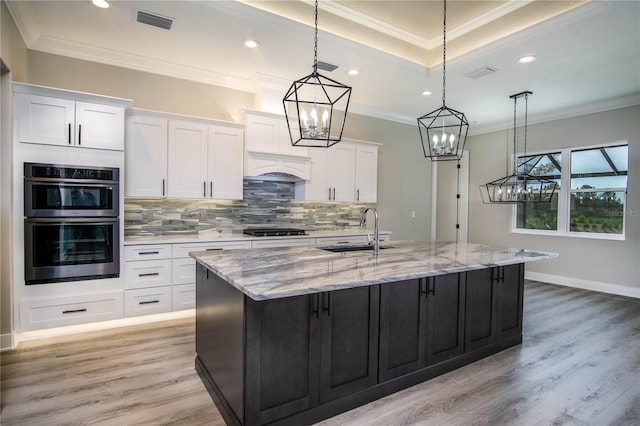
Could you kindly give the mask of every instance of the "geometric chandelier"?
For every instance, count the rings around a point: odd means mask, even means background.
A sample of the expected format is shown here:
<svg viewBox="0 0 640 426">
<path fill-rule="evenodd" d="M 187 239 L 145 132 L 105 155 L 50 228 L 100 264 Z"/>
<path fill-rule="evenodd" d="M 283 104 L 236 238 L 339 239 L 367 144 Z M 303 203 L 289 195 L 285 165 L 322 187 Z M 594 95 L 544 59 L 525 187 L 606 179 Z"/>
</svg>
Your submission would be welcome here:
<svg viewBox="0 0 640 426">
<path fill-rule="evenodd" d="M 283 104 L 292 146 L 315 147 L 329 147 L 339 142 L 342 136 L 352 88 L 318 73 L 317 47 L 318 39 L 318 1 L 315 0 L 315 28 L 313 72 L 309 75 L 293 82 L 283 99 Z"/>
<path fill-rule="evenodd" d="M 460 160 L 462 157 L 466 140 L 469 125 L 465 115 L 461 112 L 449 108 L 445 106 L 446 83 L 446 0 L 444 0 L 443 17 L 444 15 L 443 34 L 443 74 L 442 107 L 436 110 L 422 116 L 417 119 L 424 156 L 431 161 L 441 161 Z"/>
<path fill-rule="evenodd" d="M 514 101 L 514 120 L 513 163 L 512 174 L 480 186 L 481 195 L 484 203 L 497 204 L 532 203 L 550 202 L 557 187 L 556 182 L 530 174 L 532 167 L 530 163 L 535 157 L 528 158 L 526 154 L 527 132 L 528 97 L 532 92 L 526 91 L 510 96 Z M 517 127 L 516 123 L 517 99 L 525 97 L 524 149 L 522 156 L 522 161 L 518 163 L 517 146 Z"/>
</svg>

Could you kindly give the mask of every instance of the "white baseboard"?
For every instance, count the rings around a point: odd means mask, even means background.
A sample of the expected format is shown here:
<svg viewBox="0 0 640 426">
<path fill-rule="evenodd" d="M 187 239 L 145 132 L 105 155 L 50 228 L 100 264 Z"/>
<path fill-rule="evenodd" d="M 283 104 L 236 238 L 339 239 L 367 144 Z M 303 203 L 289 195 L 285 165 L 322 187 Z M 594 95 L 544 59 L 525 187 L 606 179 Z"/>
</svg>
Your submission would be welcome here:
<svg viewBox="0 0 640 426">
<path fill-rule="evenodd" d="M 17 334 L 17 338 L 16 345 L 22 342 L 86 332 L 103 330 L 120 327 L 143 324 L 176 319 L 186 318 L 195 316 L 195 309 L 187 309 L 178 311 L 134 317 L 105 321 L 46 329 L 37 330 L 22 332 Z"/>
<path fill-rule="evenodd" d="M 0 337 L 0 351 L 11 350 L 15 349 L 16 345 L 16 343 L 15 334 L 11 333 L 12 334 L 1 334 Z"/>
<path fill-rule="evenodd" d="M 635 288 L 613 284 L 574 278 L 549 274 L 525 271 L 525 278 L 527 279 L 577 288 L 635 298 L 640 299 L 640 287 Z"/>
</svg>

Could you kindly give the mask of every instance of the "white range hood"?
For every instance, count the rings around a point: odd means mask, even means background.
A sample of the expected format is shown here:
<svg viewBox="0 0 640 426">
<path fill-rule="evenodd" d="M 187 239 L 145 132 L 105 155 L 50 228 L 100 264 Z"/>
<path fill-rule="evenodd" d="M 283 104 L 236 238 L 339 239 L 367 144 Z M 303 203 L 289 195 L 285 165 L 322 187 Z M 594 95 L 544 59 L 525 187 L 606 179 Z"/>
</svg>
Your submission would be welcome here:
<svg viewBox="0 0 640 426">
<path fill-rule="evenodd" d="M 301 156 L 276 153 L 270 153 L 254 151 L 246 151 L 246 162 L 245 175 L 249 177 L 254 177 L 262 175 L 277 174 L 283 174 L 295 176 L 301 180 L 309 180 L 311 175 L 311 158 L 307 156 Z"/>
</svg>

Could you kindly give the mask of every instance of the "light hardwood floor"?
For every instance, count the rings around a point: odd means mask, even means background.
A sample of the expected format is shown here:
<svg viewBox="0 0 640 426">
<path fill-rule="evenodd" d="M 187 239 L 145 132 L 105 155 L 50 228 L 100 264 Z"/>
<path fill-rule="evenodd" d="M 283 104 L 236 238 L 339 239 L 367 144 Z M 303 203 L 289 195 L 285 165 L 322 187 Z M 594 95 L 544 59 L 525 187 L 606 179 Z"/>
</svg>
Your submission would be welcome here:
<svg viewBox="0 0 640 426">
<path fill-rule="evenodd" d="M 322 422 L 323 425 L 521 425 L 640 425 L 640 301 L 528 281 L 525 287 L 524 341 L 521 345 Z M 18 350 L 2 353 L 0 423 L 4 425 L 220 425 L 224 424 L 194 369 L 194 320 L 186 319 L 82 334 L 22 344 Z"/>
</svg>

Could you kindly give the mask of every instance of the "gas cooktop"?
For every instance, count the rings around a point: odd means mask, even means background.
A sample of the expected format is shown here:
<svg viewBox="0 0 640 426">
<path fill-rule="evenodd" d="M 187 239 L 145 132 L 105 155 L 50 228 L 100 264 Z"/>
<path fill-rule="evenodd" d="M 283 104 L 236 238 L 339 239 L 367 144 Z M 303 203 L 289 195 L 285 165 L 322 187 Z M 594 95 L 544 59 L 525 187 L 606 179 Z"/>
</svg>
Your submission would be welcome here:
<svg viewBox="0 0 640 426">
<path fill-rule="evenodd" d="M 271 236 L 286 236 L 307 235 L 304 229 L 290 228 L 248 228 L 243 230 L 243 233 L 249 235 L 258 237 Z"/>
</svg>

